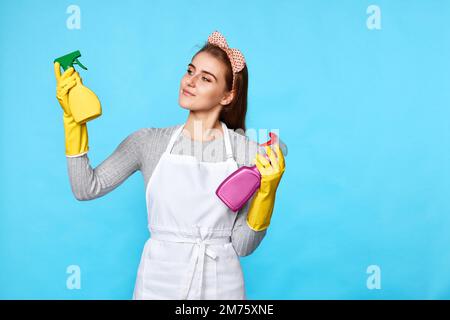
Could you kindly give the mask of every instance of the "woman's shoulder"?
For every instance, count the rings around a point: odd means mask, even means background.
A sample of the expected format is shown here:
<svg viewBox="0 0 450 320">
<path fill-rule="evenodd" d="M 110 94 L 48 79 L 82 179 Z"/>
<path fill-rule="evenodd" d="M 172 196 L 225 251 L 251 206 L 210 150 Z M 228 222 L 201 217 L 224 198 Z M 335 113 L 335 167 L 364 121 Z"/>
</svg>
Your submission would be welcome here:
<svg viewBox="0 0 450 320">
<path fill-rule="evenodd" d="M 143 127 L 136 130 L 129 135 L 131 135 L 135 136 L 137 138 L 143 138 L 160 140 L 163 139 L 169 139 L 173 133 L 180 125 L 173 125 L 175 126 L 163 127 Z"/>
<path fill-rule="evenodd" d="M 132 146 L 136 149 L 143 150 L 147 150 L 154 149 L 155 146 L 163 146 L 168 143 L 173 132 L 179 125 L 167 127 L 142 127 L 133 131 L 123 140 L 122 144 Z"/>
</svg>

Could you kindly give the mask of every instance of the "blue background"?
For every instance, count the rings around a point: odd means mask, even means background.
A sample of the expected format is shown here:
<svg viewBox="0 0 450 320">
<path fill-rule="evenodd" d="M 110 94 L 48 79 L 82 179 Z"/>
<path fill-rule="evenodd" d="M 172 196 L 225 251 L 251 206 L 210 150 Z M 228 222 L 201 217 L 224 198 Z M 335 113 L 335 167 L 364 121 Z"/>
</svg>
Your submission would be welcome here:
<svg viewBox="0 0 450 320">
<path fill-rule="evenodd" d="M 93 201 L 78 202 L 71 192 L 66 166 L 62 112 L 55 97 L 55 82 L 52 63 L 55 58 L 77 49 L 83 54 L 81 61 L 89 70 L 79 70 L 85 84 L 99 96 L 103 107 L 103 116 L 89 123 L 89 156 L 93 168 L 106 158 L 128 134 L 142 127 L 165 127 L 185 122 L 188 113 L 177 104 L 179 83 L 192 56 L 214 30 L 222 31 L 231 47 L 239 48 L 245 55 L 249 70 L 249 106 L 247 124 L 248 128 L 278 128 L 289 148 L 286 172 L 281 183 L 272 222 L 265 239 L 253 254 L 242 259 L 248 299 L 450 299 L 450 201 L 449 139 L 450 29 L 448 23 L 450 5 L 448 1 L 264 1 L 78 1 L 0 1 L 0 299 L 130 299 L 144 242 L 148 238 L 143 179 L 139 171 L 112 192 Z M 67 7 L 73 3 L 81 8 L 81 30 L 66 28 Z M 81 269 L 81 290 L 68 290 L 66 267 L 77 264 Z M 369 30 L 365 22 L 371 15 L 365 12 L 372 3 L 381 8 L 381 30 Z M 367 268 L 372 265 L 381 268 L 381 288 L 372 290 L 367 287 Z"/>
</svg>

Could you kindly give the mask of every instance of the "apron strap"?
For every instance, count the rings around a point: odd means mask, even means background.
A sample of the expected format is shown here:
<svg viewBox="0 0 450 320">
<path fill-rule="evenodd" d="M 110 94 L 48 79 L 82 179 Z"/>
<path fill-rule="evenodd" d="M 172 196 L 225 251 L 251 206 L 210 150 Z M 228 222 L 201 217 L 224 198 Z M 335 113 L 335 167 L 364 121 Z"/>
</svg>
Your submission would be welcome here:
<svg viewBox="0 0 450 320">
<path fill-rule="evenodd" d="M 170 140 L 167 146 L 166 151 L 168 153 L 170 153 L 178 136 L 182 131 L 185 125 L 186 124 L 182 124 L 172 135 Z"/>
<path fill-rule="evenodd" d="M 225 123 L 221 121 L 224 137 L 227 159 L 231 159 L 233 158 L 233 154 L 230 139 L 230 135 L 227 127 Z"/>
</svg>

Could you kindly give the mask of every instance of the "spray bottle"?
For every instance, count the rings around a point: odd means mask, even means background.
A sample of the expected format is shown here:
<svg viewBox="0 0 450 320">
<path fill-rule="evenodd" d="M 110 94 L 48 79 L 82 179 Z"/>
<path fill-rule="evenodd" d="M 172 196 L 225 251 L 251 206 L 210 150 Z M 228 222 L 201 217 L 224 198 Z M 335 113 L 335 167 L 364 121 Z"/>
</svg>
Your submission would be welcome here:
<svg viewBox="0 0 450 320">
<path fill-rule="evenodd" d="M 99 117 L 102 113 L 101 105 L 97 95 L 88 88 L 83 85 L 80 78 L 77 78 L 77 84 L 69 90 L 68 97 L 69 108 L 74 119 L 77 123 L 82 124 Z M 64 71 L 76 64 L 87 71 L 87 69 L 78 59 L 81 55 L 80 51 L 77 50 L 54 60 L 54 62 L 59 62 Z"/>
<path fill-rule="evenodd" d="M 250 166 L 242 166 L 227 177 L 219 186 L 216 191 L 216 195 L 234 212 L 238 212 L 259 188 L 261 181 L 261 175 L 256 165 Z M 270 139 L 268 142 L 258 145 L 263 146 L 269 146 L 278 143 L 284 156 L 287 156 L 287 147 L 278 137 L 275 133 L 271 132 L 269 133 Z M 269 156 L 265 155 L 264 156 L 269 160 Z"/>
</svg>

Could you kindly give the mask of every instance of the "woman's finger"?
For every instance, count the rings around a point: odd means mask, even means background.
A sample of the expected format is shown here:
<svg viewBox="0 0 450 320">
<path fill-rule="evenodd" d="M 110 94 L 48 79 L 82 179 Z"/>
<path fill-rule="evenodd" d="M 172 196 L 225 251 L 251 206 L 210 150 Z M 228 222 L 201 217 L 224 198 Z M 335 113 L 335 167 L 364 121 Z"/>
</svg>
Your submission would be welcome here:
<svg viewBox="0 0 450 320">
<path fill-rule="evenodd" d="M 63 80 L 71 76 L 74 72 L 75 71 L 73 67 L 71 67 L 67 69 L 62 75 L 60 79 L 61 80 Z"/>
<path fill-rule="evenodd" d="M 72 74 L 72 75 L 65 78 L 61 78 L 60 81 L 61 85 L 62 84 L 66 82 L 75 81 L 77 79 L 77 75 L 76 74 Z"/>
<path fill-rule="evenodd" d="M 60 87 L 66 90 L 68 90 L 72 88 L 72 87 L 76 85 L 76 79 L 71 77 L 72 78 L 63 79 L 65 80 L 60 81 L 59 86 Z"/>
<path fill-rule="evenodd" d="M 75 80 L 80 79 L 80 76 L 79 75 L 76 71 L 66 79 L 70 79 Z"/>
<path fill-rule="evenodd" d="M 56 80 L 59 81 L 61 76 L 60 69 L 60 64 L 59 62 L 55 62 L 54 65 L 54 72 Z"/>
<path fill-rule="evenodd" d="M 280 169 L 286 168 L 285 167 L 285 161 L 284 156 L 281 149 L 279 144 L 277 144 L 275 150 L 278 158 L 279 164 Z"/>
<path fill-rule="evenodd" d="M 76 82 L 70 82 L 72 83 L 68 83 L 64 86 L 57 89 L 57 96 L 62 97 L 66 95 L 70 89 L 76 85 Z"/>
<path fill-rule="evenodd" d="M 256 157 L 256 161 L 258 161 L 265 167 L 270 167 L 270 163 L 268 159 L 266 158 L 267 157 L 261 154 L 257 154 Z"/>
<path fill-rule="evenodd" d="M 261 175 L 266 175 L 270 174 L 271 169 L 270 164 L 266 165 L 261 162 L 261 158 L 257 157 L 256 160 L 255 165 L 257 166 L 258 170 L 259 171 Z"/>
<path fill-rule="evenodd" d="M 255 164 L 258 169 L 258 170 L 262 175 L 263 173 L 265 169 L 265 168 L 263 164 L 261 164 L 261 162 L 256 159 Z"/>
<path fill-rule="evenodd" d="M 272 167 L 274 170 L 278 170 L 278 165 L 279 167 L 278 161 L 275 156 L 275 155 L 270 146 L 266 146 L 266 151 L 269 157 Z"/>
</svg>

